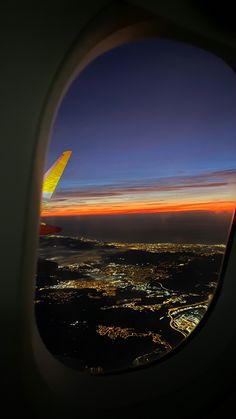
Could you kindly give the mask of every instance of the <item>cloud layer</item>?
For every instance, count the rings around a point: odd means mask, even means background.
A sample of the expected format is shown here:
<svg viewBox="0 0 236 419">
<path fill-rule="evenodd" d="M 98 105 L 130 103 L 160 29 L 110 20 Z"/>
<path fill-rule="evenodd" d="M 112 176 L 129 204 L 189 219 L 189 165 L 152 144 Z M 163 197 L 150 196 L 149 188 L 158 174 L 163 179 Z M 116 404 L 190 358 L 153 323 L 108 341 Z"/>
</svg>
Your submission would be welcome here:
<svg viewBox="0 0 236 419">
<path fill-rule="evenodd" d="M 104 214 L 156 213 L 161 212 L 200 211 L 231 211 L 235 208 L 236 186 L 236 169 L 230 170 L 214 171 L 188 176 L 165 177 L 157 179 L 126 181 L 110 184 L 82 186 L 61 190 L 54 195 L 48 206 L 43 212 L 42 216 L 62 216 Z"/>
</svg>

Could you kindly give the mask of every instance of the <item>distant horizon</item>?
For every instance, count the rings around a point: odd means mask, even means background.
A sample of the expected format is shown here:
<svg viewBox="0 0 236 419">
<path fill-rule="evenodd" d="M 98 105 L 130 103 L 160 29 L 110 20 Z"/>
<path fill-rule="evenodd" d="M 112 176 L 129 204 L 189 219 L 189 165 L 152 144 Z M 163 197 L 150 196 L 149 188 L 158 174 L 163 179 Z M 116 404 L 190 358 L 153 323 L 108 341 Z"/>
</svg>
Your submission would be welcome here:
<svg viewBox="0 0 236 419">
<path fill-rule="evenodd" d="M 141 244 L 148 245 L 168 245 L 199 246 L 217 246 L 221 247 L 221 246 L 225 248 L 228 245 L 224 243 L 214 243 L 216 242 L 205 243 L 195 242 L 197 243 L 189 242 L 162 242 L 164 241 L 158 242 L 139 242 L 117 241 L 110 241 L 100 240 L 93 237 L 88 237 L 81 235 L 71 235 L 63 234 L 63 232 L 59 232 L 59 233 L 43 236 L 43 238 L 47 237 L 66 238 L 83 240 L 84 239 L 89 242 L 97 242 L 108 243 L 108 244 L 112 243 L 126 245 L 124 244 L 131 245 Z"/>
</svg>

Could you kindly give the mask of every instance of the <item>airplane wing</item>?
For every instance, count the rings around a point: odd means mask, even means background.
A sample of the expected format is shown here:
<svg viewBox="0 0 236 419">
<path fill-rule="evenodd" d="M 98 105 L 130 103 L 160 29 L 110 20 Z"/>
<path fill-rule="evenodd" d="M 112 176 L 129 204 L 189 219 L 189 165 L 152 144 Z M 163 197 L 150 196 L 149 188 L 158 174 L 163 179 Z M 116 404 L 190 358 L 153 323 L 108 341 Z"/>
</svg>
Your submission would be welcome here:
<svg viewBox="0 0 236 419">
<path fill-rule="evenodd" d="M 42 196 L 41 211 L 43 210 L 50 200 L 64 171 L 72 152 L 68 150 L 62 153 L 62 154 L 45 174 L 44 176 Z M 44 235 L 56 233 L 62 230 L 61 228 L 48 225 L 44 223 L 40 223 L 40 235 Z"/>
</svg>

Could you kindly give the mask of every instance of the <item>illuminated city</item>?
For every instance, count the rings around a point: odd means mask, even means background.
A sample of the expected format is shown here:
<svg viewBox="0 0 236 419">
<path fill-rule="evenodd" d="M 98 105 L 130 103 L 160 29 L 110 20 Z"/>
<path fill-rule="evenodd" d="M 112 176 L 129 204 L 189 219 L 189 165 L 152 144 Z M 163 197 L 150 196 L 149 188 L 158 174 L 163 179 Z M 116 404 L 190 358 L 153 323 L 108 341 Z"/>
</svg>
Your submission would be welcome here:
<svg viewBox="0 0 236 419">
<path fill-rule="evenodd" d="M 158 359 L 176 347 L 192 332 L 206 312 L 218 282 L 223 257 L 225 250 L 225 245 L 181 244 L 108 243 L 76 237 L 49 236 L 40 238 L 40 258 L 38 264 L 36 303 L 36 311 L 42 329 L 49 328 L 50 333 L 44 337 L 50 350 L 61 359 L 66 359 L 74 366 L 94 374 L 138 366 Z M 120 350 L 119 360 L 116 356 Z"/>
</svg>

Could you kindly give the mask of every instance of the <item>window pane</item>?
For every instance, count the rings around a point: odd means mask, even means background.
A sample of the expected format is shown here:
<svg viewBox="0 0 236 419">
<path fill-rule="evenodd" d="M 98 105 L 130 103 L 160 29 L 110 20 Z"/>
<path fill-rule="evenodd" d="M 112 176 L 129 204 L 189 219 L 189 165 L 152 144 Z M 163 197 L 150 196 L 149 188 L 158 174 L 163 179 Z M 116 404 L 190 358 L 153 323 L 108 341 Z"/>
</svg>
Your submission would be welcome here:
<svg viewBox="0 0 236 419">
<path fill-rule="evenodd" d="M 192 332 L 205 314 L 216 292 L 235 206 L 236 160 L 235 134 L 236 130 L 236 80 L 233 71 L 219 58 L 203 50 L 186 44 L 163 39 L 146 39 L 116 48 L 97 58 L 73 81 L 60 107 L 54 124 L 44 177 L 35 302 L 36 318 L 40 333 L 49 350 L 64 363 L 84 371 L 97 374 L 137 367 L 158 360 L 180 345 Z"/>
</svg>

